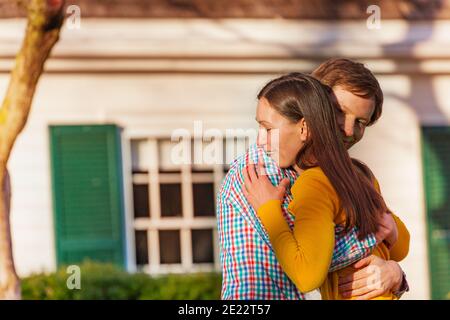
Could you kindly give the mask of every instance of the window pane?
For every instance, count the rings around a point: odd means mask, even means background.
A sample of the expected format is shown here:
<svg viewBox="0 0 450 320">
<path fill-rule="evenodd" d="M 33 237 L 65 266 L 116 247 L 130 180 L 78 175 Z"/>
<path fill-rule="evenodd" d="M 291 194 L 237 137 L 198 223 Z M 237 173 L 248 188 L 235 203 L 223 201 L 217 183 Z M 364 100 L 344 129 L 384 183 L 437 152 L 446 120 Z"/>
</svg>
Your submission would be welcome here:
<svg viewBox="0 0 450 320">
<path fill-rule="evenodd" d="M 173 174 L 177 174 L 181 173 L 181 170 L 179 169 L 159 169 L 159 173 L 165 174 L 163 173 Z"/>
<path fill-rule="evenodd" d="M 181 258 L 180 235 L 180 230 L 160 230 L 159 233 L 160 264 L 176 264 L 181 263 Z"/>
<path fill-rule="evenodd" d="M 136 264 L 139 266 L 146 265 L 149 263 L 148 248 L 147 235 L 147 231 L 143 230 L 136 230 L 135 233 L 135 238 L 136 260 Z"/>
<path fill-rule="evenodd" d="M 194 209 L 194 216 L 215 216 L 214 203 L 214 187 L 213 183 L 193 183 Z"/>
<path fill-rule="evenodd" d="M 158 153 L 159 164 L 160 170 L 167 171 L 180 171 L 180 164 L 185 163 L 189 163 L 190 158 L 191 158 L 189 146 L 189 140 L 172 141 L 169 139 L 162 139 L 158 141 L 158 147 L 159 155 Z"/>
<path fill-rule="evenodd" d="M 149 208 L 149 193 L 148 184 L 133 184 L 133 192 L 134 210 L 134 214 L 135 218 L 144 217 L 150 217 Z"/>
<path fill-rule="evenodd" d="M 161 211 L 161 216 L 165 217 L 182 216 L 182 209 L 181 188 L 181 184 L 165 184 L 161 183 L 160 186 Z"/>
<path fill-rule="evenodd" d="M 205 135 L 204 139 L 193 139 L 191 144 L 192 156 L 192 166 L 194 170 L 203 171 L 212 171 L 214 165 L 219 165 L 223 164 L 224 140 L 219 138 L 207 137 Z"/>
<path fill-rule="evenodd" d="M 212 229 L 202 229 L 200 230 L 192 230 L 192 239 L 193 263 L 214 263 L 213 244 L 213 236 Z"/>
<path fill-rule="evenodd" d="M 141 139 L 139 140 L 131 140 L 132 165 L 132 168 L 133 172 L 144 172 L 148 171 L 149 157 L 150 154 L 148 150 L 147 140 Z"/>
<path fill-rule="evenodd" d="M 191 171 L 193 172 L 191 173 L 206 173 L 213 174 L 214 172 L 213 170 L 205 167 L 201 168 L 197 166 L 193 166 Z"/>
</svg>

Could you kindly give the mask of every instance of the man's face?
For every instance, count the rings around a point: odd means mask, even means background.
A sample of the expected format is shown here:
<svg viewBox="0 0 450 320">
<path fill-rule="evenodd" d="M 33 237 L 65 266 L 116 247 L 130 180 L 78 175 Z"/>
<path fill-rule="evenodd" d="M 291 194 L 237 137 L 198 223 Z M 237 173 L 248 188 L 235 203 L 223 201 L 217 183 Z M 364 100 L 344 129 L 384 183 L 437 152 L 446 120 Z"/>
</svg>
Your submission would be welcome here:
<svg viewBox="0 0 450 320">
<path fill-rule="evenodd" d="M 333 87 L 333 92 L 342 112 L 338 112 L 337 117 L 338 123 L 344 138 L 344 144 L 347 149 L 349 149 L 355 144 L 361 140 L 364 135 L 365 129 L 371 118 L 375 108 L 375 103 L 373 98 L 362 98 L 339 86 Z"/>
<path fill-rule="evenodd" d="M 256 120 L 259 124 L 259 129 L 257 143 L 260 146 L 267 152 L 270 157 L 276 161 L 281 168 L 286 168 L 295 164 L 296 156 L 303 145 L 303 140 L 301 132 L 301 128 L 302 122 L 297 123 L 293 123 L 279 113 L 271 106 L 266 98 L 261 98 L 258 102 L 256 116 Z"/>
</svg>

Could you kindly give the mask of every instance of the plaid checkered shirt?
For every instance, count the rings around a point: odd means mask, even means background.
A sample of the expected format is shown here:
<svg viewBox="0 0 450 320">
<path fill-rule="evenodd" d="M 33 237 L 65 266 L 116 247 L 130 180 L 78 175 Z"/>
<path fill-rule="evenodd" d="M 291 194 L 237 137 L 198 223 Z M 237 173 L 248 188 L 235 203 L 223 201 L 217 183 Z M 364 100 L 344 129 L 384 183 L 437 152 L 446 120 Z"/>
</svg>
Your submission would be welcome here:
<svg viewBox="0 0 450 320">
<path fill-rule="evenodd" d="M 266 300 L 274 299 L 279 300 L 301 300 L 310 298 L 309 294 L 301 293 L 283 271 L 276 258 L 267 233 L 253 209 L 244 196 L 242 191 L 243 183 L 243 176 L 242 171 L 249 163 L 258 163 L 258 157 L 262 157 L 265 164 L 267 174 L 273 185 L 278 185 L 282 179 L 286 177 L 290 179 L 292 185 L 298 176 L 294 169 L 282 169 L 263 150 L 255 144 L 250 147 L 246 153 L 233 161 L 217 196 L 217 215 L 222 273 L 222 299 L 245 300 L 261 299 Z M 346 234 L 339 224 L 335 229 L 335 243 L 330 272 L 344 268 L 369 255 L 376 245 L 375 237 L 371 235 L 362 241 L 358 240 L 356 227 Z M 284 217 L 293 230 L 294 217 L 288 210 L 288 205 L 292 199 L 292 195 L 289 190 L 286 195 L 282 205 Z"/>
</svg>

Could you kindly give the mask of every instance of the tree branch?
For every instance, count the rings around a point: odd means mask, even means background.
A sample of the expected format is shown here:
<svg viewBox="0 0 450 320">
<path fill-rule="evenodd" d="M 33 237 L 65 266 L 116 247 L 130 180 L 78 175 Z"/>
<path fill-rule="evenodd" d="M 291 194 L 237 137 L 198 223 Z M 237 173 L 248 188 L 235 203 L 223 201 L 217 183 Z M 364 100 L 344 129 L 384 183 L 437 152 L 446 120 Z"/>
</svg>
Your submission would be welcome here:
<svg viewBox="0 0 450 320">
<path fill-rule="evenodd" d="M 28 21 L 25 38 L 23 42 L 22 47 L 16 58 L 15 65 L 11 73 L 11 79 L 0 112 L 0 165 L 6 164 L 8 158 L 12 147 L 18 135 L 22 130 L 26 123 L 29 113 L 36 86 L 40 76 L 42 74 L 45 62 L 49 56 L 52 49 L 58 40 L 64 17 L 63 12 L 64 0 L 30 0 L 28 6 Z"/>
</svg>

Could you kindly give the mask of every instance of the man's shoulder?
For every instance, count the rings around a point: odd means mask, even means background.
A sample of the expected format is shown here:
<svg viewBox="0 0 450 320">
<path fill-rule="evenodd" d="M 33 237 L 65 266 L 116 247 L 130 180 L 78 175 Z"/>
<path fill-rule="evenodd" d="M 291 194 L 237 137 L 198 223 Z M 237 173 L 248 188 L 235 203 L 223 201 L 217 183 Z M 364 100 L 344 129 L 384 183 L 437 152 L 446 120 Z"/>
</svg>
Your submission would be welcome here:
<svg viewBox="0 0 450 320">
<path fill-rule="evenodd" d="M 230 194 L 236 191 L 237 182 L 241 179 L 242 171 L 245 166 L 245 154 L 235 159 L 230 165 L 230 168 L 226 174 L 223 180 L 219 195 L 223 200 L 229 198 Z"/>
<path fill-rule="evenodd" d="M 261 158 L 265 166 L 265 171 L 268 176 L 270 176 L 271 180 L 278 181 L 285 176 L 282 170 L 278 165 L 263 149 L 256 144 L 252 144 L 246 151 L 246 152 L 240 155 L 230 164 L 230 168 L 223 180 L 222 186 L 219 193 L 219 197 L 225 198 L 230 196 L 234 192 L 240 192 L 240 187 L 243 182 L 243 169 L 250 164 L 257 164 Z"/>
<path fill-rule="evenodd" d="M 236 170 L 240 170 L 250 163 L 256 163 L 258 158 L 258 153 L 261 151 L 257 149 L 259 148 L 258 147 L 255 143 L 249 146 L 249 147 L 246 151 L 246 152 L 236 157 L 234 161 L 230 164 L 230 172 L 232 168 L 233 169 Z"/>
<path fill-rule="evenodd" d="M 223 180 L 221 188 L 219 192 L 219 196 L 220 200 L 225 200 L 229 198 L 232 193 L 237 192 L 239 188 L 243 178 L 242 171 L 247 165 L 251 163 L 255 163 L 255 157 L 257 160 L 257 148 L 256 144 L 250 146 L 246 151 L 246 152 L 238 156 L 231 162 L 230 167 L 228 171 Z"/>
</svg>

